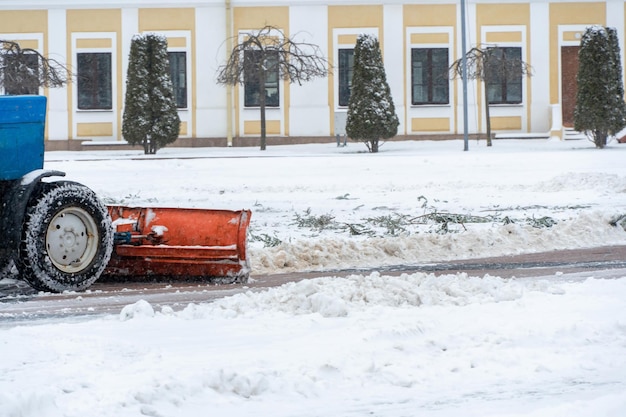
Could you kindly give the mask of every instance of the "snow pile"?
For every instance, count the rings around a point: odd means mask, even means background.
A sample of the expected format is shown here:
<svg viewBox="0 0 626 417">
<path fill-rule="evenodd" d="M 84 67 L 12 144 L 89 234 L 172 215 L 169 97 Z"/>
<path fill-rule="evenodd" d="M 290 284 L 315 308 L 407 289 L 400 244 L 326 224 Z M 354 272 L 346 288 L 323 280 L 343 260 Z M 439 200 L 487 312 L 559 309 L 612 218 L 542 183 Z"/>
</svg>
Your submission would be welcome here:
<svg viewBox="0 0 626 417">
<path fill-rule="evenodd" d="M 322 270 L 360 267 L 360 268 L 395 265 L 403 265 L 437 261 L 444 261 L 537 252 L 582 247 L 591 247 L 625 243 L 626 235 L 624 229 L 609 225 L 616 216 L 598 211 L 582 212 L 574 218 L 560 221 L 550 228 L 539 228 L 523 224 L 484 224 L 464 225 L 466 230 L 455 233 L 442 234 L 434 233 L 419 233 L 399 236 L 362 239 L 339 238 L 330 236 L 298 240 L 267 248 L 254 247 L 250 249 L 252 269 L 256 274 L 305 270 Z"/>
<path fill-rule="evenodd" d="M 124 321 L 140 317 L 152 317 L 156 314 L 151 304 L 144 300 L 141 300 L 133 304 L 125 306 L 120 313 L 120 320 Z"/>
<path fill-rule="evenodd" d="M 515 300 L 521 298 L 525 290 L 537 287 L 542 291 L 559 293 L 563 290 L 546 283 L 528 283 L 524 285 L 520 282 L 487 276 L 483 278 L 471 277 L 466 274 L 436 276 L 432 274 L 419 273 L 396 276 L 382 275 L 376 272 L 366 276 L 354 275 L 345 278 L 333 277 L 312 279 L 288 284 L 259 293 L 247 292 L 216 301 L 206 306 L 191 305 L 181 313 L 181 317 L 200 318 L 216 315 L 229 318 L 240 317 L 251 317 L 270 312 L 280 312 L 288 315 L 319 314 L 324 317 L 341 317 L 371 308 L 388 307 L 448 306 L 460 306 L 475 303 L 483 303 Z"/>
<path fill-rule="evenodd" d="M 460 274 L 437 278 L 423 273 L 393 277 L 372 274 L 345 278 L 322 278 L 264 291 L 234 296 L 206 305 L 191 305 L 177 313 L 167 306 L 160 310 L 143 301 L 123 308 L 120 315 L 69 323 L 44 323 L 0 329 L 0 352 L 6 360 L 0 362 L 0 416 L 186 416 L 225 415 L 237 417 L 259 415 L 314 417 L 332 415 L 351 416 L 374 415 L 390 417 L 419 414 L 426 417 L 556 417 L 620 416 L 626 412 L 626 363 L 622 359 L 626 353 L 626 279 L 581 279 L 575 276 L 545 279 L 507 280 L 495 277 L 478 278 Z"/>
</svg>

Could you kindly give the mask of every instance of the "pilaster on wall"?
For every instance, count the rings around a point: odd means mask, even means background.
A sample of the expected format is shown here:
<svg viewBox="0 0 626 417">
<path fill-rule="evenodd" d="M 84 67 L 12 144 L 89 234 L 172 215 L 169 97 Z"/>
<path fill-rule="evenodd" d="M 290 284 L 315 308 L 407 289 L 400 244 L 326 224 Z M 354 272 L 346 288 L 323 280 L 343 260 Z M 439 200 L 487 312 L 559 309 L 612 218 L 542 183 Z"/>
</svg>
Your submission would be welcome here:
<svg viewBox="0 0 626 417">
<path fill-rule="evenodd" d="M 67 121 L 69 117 L 67 87 L 61 88 L 52 88 L 48 90 L 48 113 L 46 126 L 49 140 L 67 140 L 69 136 L 68 124 Z M 64 64 L 68 61 L 67 57 L 66 20 L 66 11 L 63 9 L 50 9 L 48 12 L 48 21 L 47 50 L 48 56 Z"/>
<path fill-rule="evenodd" d="M 138 8 L 126 8 L 122 10 L 121 23 L 121 55 L 122 67 L 123 69 L 121 74 L 122 92 L 121 98 L 122 102 L 122 116 L 124 113 L 124 109 L 126 90 L 127 72 L 129 61 L 131 43 L 133 36 L 139 33 L 138 22 Z M 119 138 L 119 140 L 123 139 L 121 132 Z"/>
<path fill-rule="evenodd" d="M 534 70 L 532 76 L 531 90 L 530 122 L 529 131 L 540 132 L 546 132 L 552 129 L 553 122 L 556 121 L 552 117 L 552 108 L 550 104 L 550 75 L 549 71 L 539 70 Z M 538 3 L 534 2 L 530 4 L 530 20 L 529 42 L 530 48 L 529 53 L 530 59 L 529 64 L 534 68 L 539 64 L 549 62 L 550 57 L 549 42 L 545 41 L 549 38 L 549 5 L 546 3 Z"/>
<path fill-rule="evenodd" d="M 227 115 L 232 113 L 227 112 L 226 105 L 227 88 L 233 88 L 217 84 L 215 80 L 217 72 L 219 66 L 225 63 L 229 53 L 225 39 L 229 36 L 226 32 L 226 24 L 225 19 L 216 19 L 215 16 L 222 16 L 225 12 L 223 6 L 199 7 L 195 9 L 195 28 L 196 50 L 194 54 L 196 63 L 193 71 L 196 75 L 195 89 L 192 93 L 196 100 L 195 118 L 196 122 L 196 137 L 201 138 L 215 136 L 227 137 Z M 205 51 L 214 51 L 209 54 Z"/>
<path fill-rule="evenodd" d="M 403 19 L 403 5 L 385 5 L 383 9 L 383 38 L 386 45 L 382 48 L 384 52 L 383 61 L 395 108 L 400 124 L 398 127 L 398 134 L 402 135 L 407 133 L 406 128 L 406 122 L 404 102 L 403 98 L 404 94 L 404 49 Z"/>
<path fill-rule="evenodd" d="M 468 80 L 467 87 L 467 103 L 463 103 L 462 83 L 462 79 L 458 76 L 455 84 L 455 94 L 454 94 L 456 105 L 455 111 L 456 115 L 456 120 L 455 133 L 459 134 L 464 133 L 463 106 L 467 106 L 467 117 L 468 133 L 473 134 L 477 133 L 479 128 L 479 110 L 477 106 L 478 93 L 477 82 L 474 80 Z M 455 54 L 454 59 L 461 59 L 463 55 L 473 47 L 477 46 L 478 40 L 474 30 L 477 24 L 477 17 L 476 4 L 473 2 L 466 2 L 466 51 L 462 51 L 462 30 L 460 5 L 457 7 L 455 19 L 456 29 Z"/>
<path fill-rule="evenodd" d="M 626 84 L 626 71 L 623 70 L 626 68 L 626 2 L 623 0 L 607 0 L 607 11 L 606 26 L 615 28 L 617 31 L 619 39 L 619 45 L 621 53 L 622 67 L 624 81 Z"/>
<path fill-rule="evenodd" d="M 330 116 L 330 108 L 328 103 L 327 88 L 327 80 L 323 78 L 318 78 L 299 85 L 295 85 L 290 88 L 289 130 L 291 136 L 325 136 L 330 134 L 329 120 Z M 316 6 L 306 5 L 304 6 L 290 6 L 289 11 L 289 18 L 290 26 L 298 28 L 298 32 L 291 35 L 296 42 L 305 42 L 318 46 L 323 57 L 329 57 L 328 46 L 327 23 L 327 6 Z"/>
</svg>

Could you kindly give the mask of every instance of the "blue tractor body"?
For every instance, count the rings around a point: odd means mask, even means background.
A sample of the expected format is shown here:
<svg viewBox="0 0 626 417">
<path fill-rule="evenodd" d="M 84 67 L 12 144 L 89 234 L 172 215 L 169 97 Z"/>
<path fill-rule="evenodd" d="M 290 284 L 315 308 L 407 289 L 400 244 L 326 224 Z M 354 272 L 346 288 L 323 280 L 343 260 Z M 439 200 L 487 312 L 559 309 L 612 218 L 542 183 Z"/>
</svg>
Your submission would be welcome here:
<svg viewBox="0 0 626 417">
<path fill-rule="evenodd" d="M 44 156 L 44 138 L 46 107 L 46 96 L 3 96 L 0 100 L 0 181 L 15 180 L 20 178 L 32 171 L 43 168 Z"/>
</svg>

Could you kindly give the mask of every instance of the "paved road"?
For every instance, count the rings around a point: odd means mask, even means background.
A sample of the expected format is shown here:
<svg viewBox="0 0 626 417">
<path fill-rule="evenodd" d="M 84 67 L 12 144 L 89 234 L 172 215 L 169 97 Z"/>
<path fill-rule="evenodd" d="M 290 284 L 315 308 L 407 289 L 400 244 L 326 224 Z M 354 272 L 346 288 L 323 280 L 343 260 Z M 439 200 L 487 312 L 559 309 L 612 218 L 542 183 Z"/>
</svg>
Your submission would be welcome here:
<svg viewBox="0 0 626 417">
<path fill-rule="evenodd" d="M 191 303 L 208 302 L 215 299 L 247 291 L 256 291 L 290 282 L 324 276 L 344 276 L 376 270 L 386 274 L 397 275 L 402 273 L 431 272 L 437 274 L 464 272 L 477 276 L 488 274 L 505 278 L 546 277 L 576 273 L 578 277 L 583 276 L 600 276 L 607 277 L 626 276 L 626 245 L 585 249 L 567 250 L 456 261 L 452 262 L 397 266 L 364 270 L 359 269 L 336 271 L 297 273 L 256 276 L 246 285 L 218 285 L 194 282 L 161 283 L 141 282 L 97 282 L 87 292 L 62 294 L 38 294 L 24 283 L 7 281 L 0 282 L 0 325 L 13 325 L 17 322 L 41 319 L 53 320 L 97 314 L 118 313 L 124 306 L 143 299 L 149 302 L 158 309 L 163 304 L 179 310 Z"/>
</svg>

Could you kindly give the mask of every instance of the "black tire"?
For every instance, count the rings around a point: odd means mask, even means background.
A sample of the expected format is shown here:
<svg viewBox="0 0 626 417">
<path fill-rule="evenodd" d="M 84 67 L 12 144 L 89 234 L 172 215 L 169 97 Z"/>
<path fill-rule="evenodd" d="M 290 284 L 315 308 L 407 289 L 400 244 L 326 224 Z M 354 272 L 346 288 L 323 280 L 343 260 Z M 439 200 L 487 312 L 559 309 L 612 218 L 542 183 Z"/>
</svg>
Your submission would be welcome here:
<svg viewBox="0 0 626 417">
<path fill-rule="evenodd" d="M 109 261 L 113 247 L 113 231 L 111 219 L 106 208 L 91 189 L 81 184 L 64 181 L 49 183 L 41 183 L 27 209 L 17 265 L 22 278 L 37 290 L 57 292 L 85 290 L 99 278 Z"/>
</svg>

